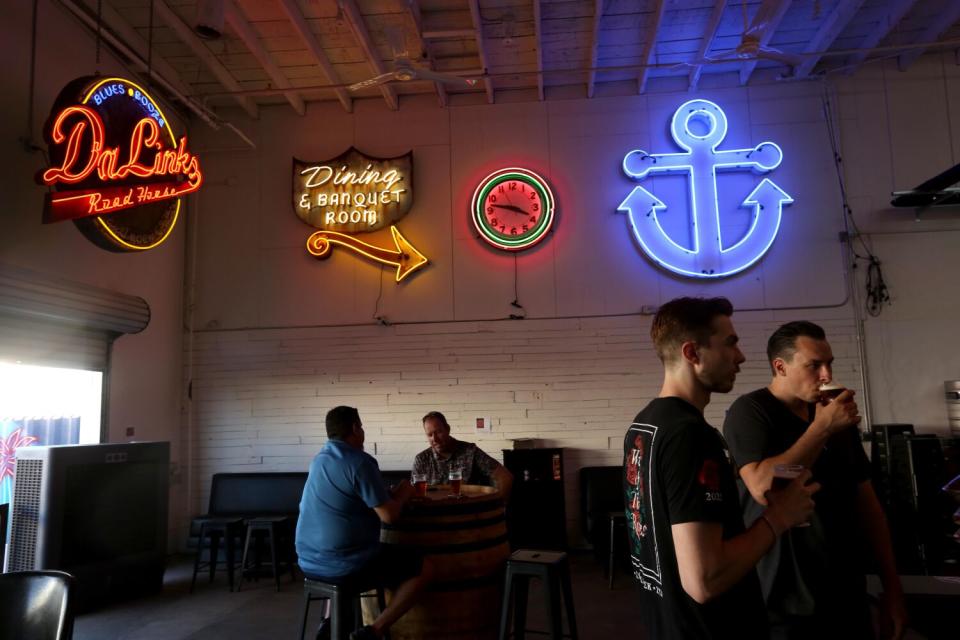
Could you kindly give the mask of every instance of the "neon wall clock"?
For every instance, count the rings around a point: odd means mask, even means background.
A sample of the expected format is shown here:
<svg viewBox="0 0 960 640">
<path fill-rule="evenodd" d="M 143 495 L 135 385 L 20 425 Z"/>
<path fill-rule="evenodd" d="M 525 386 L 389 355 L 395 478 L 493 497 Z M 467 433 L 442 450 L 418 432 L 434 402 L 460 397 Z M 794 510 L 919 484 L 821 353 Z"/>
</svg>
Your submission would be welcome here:
<svg viewBox="0 0 960 640">
<path fill-rule="evenodd" d="M 724 241 L 721 230 L 721 219 L 717 196 L 717 172 L 751 171 L 756 174 L 766 174 L 780 166 L 784 154 L 774 142 L 764 141 L 752 148 L 721 150 L 717 148 L 725 139 L 728 128 L 728 119 L 718 104 L 698 98 L 684 103 L 677 108 L 672 119 L 670 130 L 674 141 L 683 151 L 678 153 L 649 153 L 642 150 L 631 150 L 623 159 L 623 171 L 630 178 L 640 181 L 657 174 L 680 174 L 686 176 L 689 189 L 689 212 L 687 219 L 693 241 L 692 246 L 679 245 L 663 228 L 659 219 L 668 212 L 668 205 L 642 186 L 636 186 L 618 207 L 618 211 L 627 213 L 634 236 L 644 253 L 656 264 L 681 276 L 697 278 L 723 278 L 745 270 L 762 258 L 774 242 L 780 226 L 783 207 L 793 202 L 793 198 L 767 177 L 741 200 L 741 206 L 751 212 L 749 229 L 741 237 Z"/>
<path fill-rule="evenodd" d="M 482 180 L 474 192 L 471 203 L 471 218 L 482 239 L 499 249 L 511 251 L 523 250 L 531 247 L 543 240 L 553 224 L 555 211 L 555 199 L 546 181 L 536 173 L 523 168 L 504 168 L 490 174 Z"/>
</svg>

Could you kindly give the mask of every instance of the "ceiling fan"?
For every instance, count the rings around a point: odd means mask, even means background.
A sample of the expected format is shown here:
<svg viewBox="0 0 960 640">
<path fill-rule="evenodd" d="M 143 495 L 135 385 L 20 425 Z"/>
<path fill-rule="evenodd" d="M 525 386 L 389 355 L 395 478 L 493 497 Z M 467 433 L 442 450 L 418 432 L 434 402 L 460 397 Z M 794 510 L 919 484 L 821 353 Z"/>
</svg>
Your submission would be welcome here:
<svg viewBox="0 0 960 640">
<path fill-rule="evenodd" d="M 776 27 L 779 20 L 776 14 L 781 5 L 768 11 L 769 5 L 765 3 L 759 9 L 752 22 L 748 23 L 746 4 L 745 0 L 742 4 L 744 28 L 740 41 L 734 49 L 715 56 L 707 56 L 691 64 L 695 65 L 711 63 L 768 60 L 793 68 L 798 67 L 803 61 L 805 57 L 788 53 L 762 44 Z"/>
<path fill-rule="evenodd" d="M 365 80 L 347 86 L 348 91 L 356 91 L 396 81 L 406 82 L 418 80 L 434 82 L 463 87 L 472 87 L 478 84 L 479 80 L 475 78 L 467 78 L 451 74 L 437 72 L 423 66 L 415 65 L 404 43 L 403 31 L 398 27 L 392 25 L 384 28 L 385 35 L 391 47 L 393 58 L 393 69 L 387 72 Z"/>
</svg>

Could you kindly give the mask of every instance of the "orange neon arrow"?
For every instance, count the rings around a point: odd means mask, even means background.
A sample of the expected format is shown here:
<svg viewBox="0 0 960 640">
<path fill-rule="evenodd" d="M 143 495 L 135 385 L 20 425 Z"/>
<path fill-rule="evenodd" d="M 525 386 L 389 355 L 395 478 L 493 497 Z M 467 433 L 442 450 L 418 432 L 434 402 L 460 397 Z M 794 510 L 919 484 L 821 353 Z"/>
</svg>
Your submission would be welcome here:
<svg viewBox="0 0 960 640">
<path fill-rule="evenodd" d="M 329 256 L 333 244 L 337 244 L 353 250 L 380 263 L 397 266 L 396 282 L 399 282 L 411 273 L 428 263 L 428 259 L 407 241 L 395 226 L 390 226 L 391 231 L 396 250 L 378 247 L 362 242 L 353 236 L 333 231 L 323 230 L 314 233 L 307 239 L 307 248 L 310 254 L 318 258 L 325 258 Z"/>
</svg>

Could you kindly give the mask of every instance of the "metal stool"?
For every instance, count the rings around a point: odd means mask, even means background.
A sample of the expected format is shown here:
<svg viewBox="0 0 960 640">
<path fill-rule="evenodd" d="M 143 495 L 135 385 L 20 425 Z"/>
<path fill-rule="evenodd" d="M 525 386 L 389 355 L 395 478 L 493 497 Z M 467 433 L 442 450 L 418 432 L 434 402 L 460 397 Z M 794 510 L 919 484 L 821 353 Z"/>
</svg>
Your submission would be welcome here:
<svg viewBox="0 0 960 640">
<path fill-rule="evenodd" d="M 286 569 L 290 571 L 292 583 L 295 578 L 289 547 L 289 518 L 284 516 L 260 517 L 246 520 L 246 535 L 241 563 L 241 576 L 236 590 L 240 591 L 244 580 L 251 571 L 257 579 L 260 566 L 260 538 L 266 536 L 270 551 L 272 574 L 276 583 L 277 591 L 280 591 L 280 575 L 278 564 L 277 549 L 279 545 L 285 558 Z M 252 568 L 248 567 L 248 555 L 252 537 L 257 539 L 254 545 L 254 564 Z M 258 536 L 256 532 L 262 532 L 265 536 Z"/>
<path fill-rule="evenodd" d="M 329 600 L 330 606 L 331 640 L 347 640 L 351 631 L 362 626 L 362 614 L 360 603 L 361 597 L 373 597 L 365 593 L 375 589 L 378 606 L 381 612 L 386 608 L 385 595 L 382 585 L 375 585 L 350 583 L 349 578 L 342 583 L 327 582 L 306 578 L 304 581 L 305 601 L 300 639 L 304 640 L 308 619 L 310 605 L 313 600 Z M 389 639 L 389 634 L 385 634 L 385 638 Z"/>
<path fill-rule="evenodd" d="M 227 518 L 210 517 L 196 520 L 200 523 L 200 531 L 191 584 L 189 592 L 193 592 L 198 571 L 202 568 L 209 567 L 209 579 L 211 583 L 214 578 L 219 555 L 219 541 L 222 536 L 225 540 L 226 564 L 230 592 L 233 591 L 234 561 L 234 538 L 242 534 L 243 520 L 239 518 Z M 201 561 L 205 541 L 208 541 L 209 559 L 206 563 Z"/>
<path fill-rule="evenodd" d="M 617 537 L 615 533 L 618 528 L 626 529 L 626 514 L 622 511 L 615 511 L 609 513 L 609 548 L 608 571 L 608 588 L 613 590 L 614 580 L 616 541 Z"/>
<path fill-rule="evenodd" d="M 562 552 L 542 551 L 522 549 L 513 553 L 507 563 L 503 603 L 501 611 L 501 619 L 499 640 L 507 640 L 509 634 L 510 609 L 512 603 L 514 610 L 514 627 L 513 636 L 519 640 L 525 638 L 528 591 L 530 579 L 536 577 L 541 579 L 546 599 L 545 603 L 551 630 L 547 634 L 554 640 L 559 640 L 566 636 L 574 640 L 578 638 L 567 554 Z M 564 635 L 562 624 L 561 595 L 565 606 L 569 633 Z M 516 583 L 516 593 L 514 597 L 514 583 Z"/>
</svg>

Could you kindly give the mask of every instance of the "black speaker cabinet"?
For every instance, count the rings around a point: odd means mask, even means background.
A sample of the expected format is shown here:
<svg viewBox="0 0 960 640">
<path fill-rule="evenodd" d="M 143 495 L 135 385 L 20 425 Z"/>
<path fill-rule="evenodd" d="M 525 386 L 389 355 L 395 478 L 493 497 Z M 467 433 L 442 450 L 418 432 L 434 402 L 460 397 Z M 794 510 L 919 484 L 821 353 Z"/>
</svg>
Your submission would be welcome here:
<svg viewBox="0 0 960 640">
<path fill-rule="evenodd" d="M 510 542 L 513 548 L 566 549 L 566 528 L 563 461 L 563 450 L 559 448 L 541 448 L 537 449 L 514 449 L 504 450 L 504 465 L 514 476 L 513 490 L 507 509 L 508 526 Z"/>
</svg>

